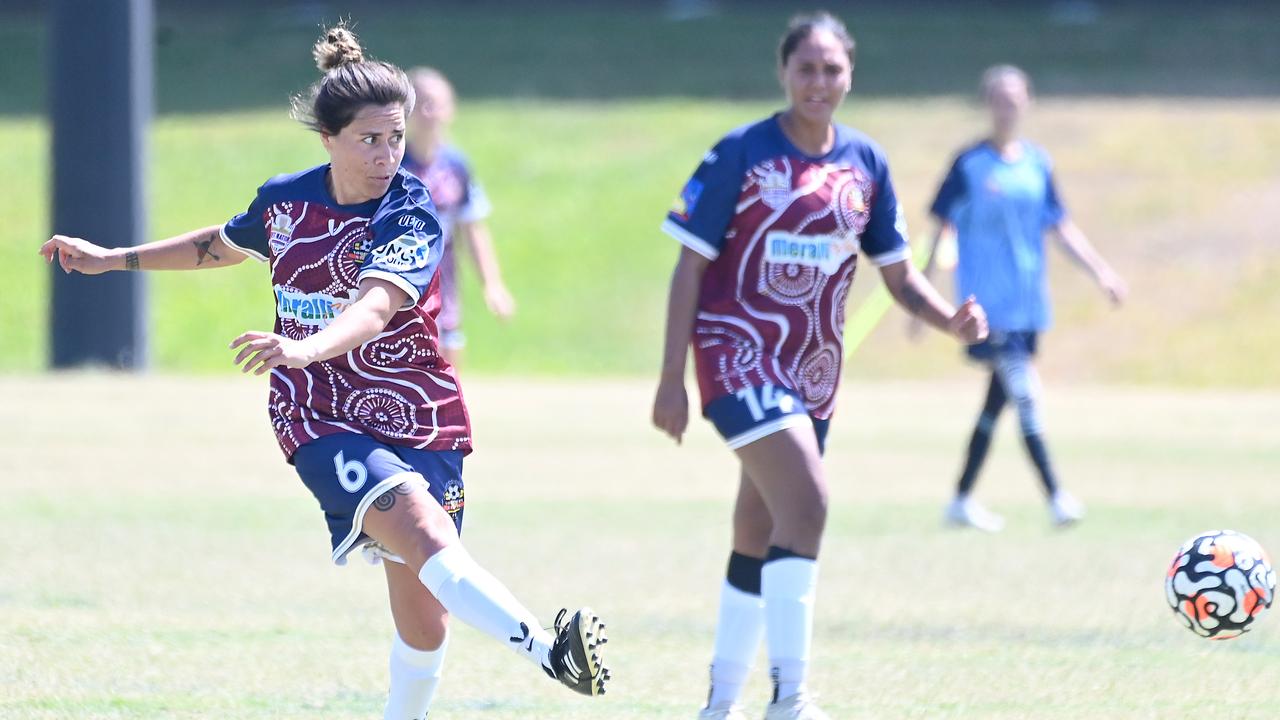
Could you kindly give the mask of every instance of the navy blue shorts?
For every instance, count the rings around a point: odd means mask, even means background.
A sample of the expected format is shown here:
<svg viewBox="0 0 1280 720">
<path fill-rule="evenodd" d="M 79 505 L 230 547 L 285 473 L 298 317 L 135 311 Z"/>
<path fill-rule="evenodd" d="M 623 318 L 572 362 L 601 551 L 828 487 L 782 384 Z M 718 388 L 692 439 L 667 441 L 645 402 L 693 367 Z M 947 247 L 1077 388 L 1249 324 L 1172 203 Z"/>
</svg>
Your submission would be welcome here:
<svg viewBox="0 0 1280 720">
<path fill-rule="evenodd" d="M 1034 357 L 1037 349 L 1038 335 L 1037 331 L 1019 331 L 1007 332 L 991 330 L 987 339 L 980 343 L 967 347 L 967 352 L 970 357 L 976 360 L 992 364 L 998 357 L 1009 355 L 1019 355 L 1027 357 Z"/>
<path fill-rule="evenodd" d="M 825 452 L 825 442 L 830 423 L 829 419 L 820 419 L 810 416 L 799 394 L 788 388 L 766 384 L 759 387 L 744 388 L 733 395 L 720 397 L 708 404 L 703 413 L 713 424 L 731 449 L 736 449 L 786 428 L 811 425 L 815 432 L 820 452 Z"/>
<path fill-rule="evenodd" d="M 347 553 L 373 541 L 361 531 L 365 513 L 394 496 L 386 494 L 403 483 L 425 485 L 432 496 L 449 513 L 460 533 L 462 527 L 465 495 L 462 477 L 463 451 L 430 451 L 385 444 L 365 435 L 342 433 L 320 437 L 298 448 L 293 457 L 295 467 L 303 482 L 316 498 L 325 516 L 331 534 L 332 558 L 336 564 L 345 565 Z"/>
</svg>

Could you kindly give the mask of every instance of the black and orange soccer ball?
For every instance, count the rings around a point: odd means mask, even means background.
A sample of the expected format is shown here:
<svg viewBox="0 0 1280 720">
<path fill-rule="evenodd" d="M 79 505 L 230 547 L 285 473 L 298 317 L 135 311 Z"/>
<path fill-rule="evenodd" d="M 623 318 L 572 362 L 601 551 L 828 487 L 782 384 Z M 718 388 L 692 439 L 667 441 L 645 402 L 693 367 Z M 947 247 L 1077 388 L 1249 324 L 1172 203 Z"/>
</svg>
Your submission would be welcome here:
<svg viewBox="0 0 1280 720">
<path fill-rule="evenodd" d="M 1200 636 L 1217 640 L 1235 638 L 1247 631 L 1272 604 L 1276 586 L 1276 576 L 1266 553 L 1256 541 L 1246 535 L 1228 530 L 1217 530 L 1198 535 L 1182 545 L 1168 570 L 1165 584 L 1166 598 L 1176 617 L 1186 627 Z"/>
</svg>

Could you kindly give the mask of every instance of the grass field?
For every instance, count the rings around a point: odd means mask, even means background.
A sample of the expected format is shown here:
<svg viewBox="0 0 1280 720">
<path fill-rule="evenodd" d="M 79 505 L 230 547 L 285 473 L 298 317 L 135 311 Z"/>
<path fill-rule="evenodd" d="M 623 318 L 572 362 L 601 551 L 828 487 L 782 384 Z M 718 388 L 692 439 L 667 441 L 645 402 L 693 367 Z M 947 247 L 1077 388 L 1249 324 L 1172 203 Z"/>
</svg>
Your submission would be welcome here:
<svg viewBox="0 0 1280 720">
<path fill-rule="evenodd" d="M 1248 532 L 1276 553 L 1280 472 L 1280 397 L 1273 392 L 1179 392 L 1084 386 L 1049 394 L 1046 414 L 1061 475 L 1091 507 L 1086 524 L 1068 532 L 1052 531 L 1007 417 L 978 494 L 1011 521 L 998 537 L 947 531 L 938 522 L 977 393 L 973 387 L 952 384 L 856 383 L 843 389 L 827 466 L 835 495 L 820 582 L 814 684 L 834 717 L 895 719 L 1274 718 L 1280 698 L 1280 619 L 1265 616 L 1254 633 L 1224 644 L 1201 640 L 1176 625 L 1162 599 L 1163 572 L 1180 542 L 1199 531 L 1221 526 Z M 379 715 L 390 626 L 378 571 L 362 565 L 333 569 L 321 515 L 275 448 L 264 418 L 261 380 L 57 376 L 0 379 L 0 466 L 7 528 L 0 559 L 0 718 L 347 719 Z M 467 384 L 480 446 L 468 462 L 467 545 L 548 622 L 559 605 L 589 602 L 608 618 L 616 683 L 598 703 L 571 696 L 475 631 L 457 627 L 434 719 L 690 718 L 703 697 L 717 580 L 724 561 L 735 464 L 701 421 L 679 449 L 645 427 L 650 385 L 631 381 L 528 381 L 481 379 Z M 752 708 L 766 699 L 761 671 L 747 690 Z"/>
</svg>

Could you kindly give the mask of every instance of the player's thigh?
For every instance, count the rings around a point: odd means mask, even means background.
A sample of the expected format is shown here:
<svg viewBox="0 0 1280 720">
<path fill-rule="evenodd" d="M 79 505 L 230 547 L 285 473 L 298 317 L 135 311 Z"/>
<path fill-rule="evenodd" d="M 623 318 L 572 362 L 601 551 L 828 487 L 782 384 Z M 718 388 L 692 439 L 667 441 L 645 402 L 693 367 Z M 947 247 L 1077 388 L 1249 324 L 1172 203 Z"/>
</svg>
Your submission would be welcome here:
<svg viewBox="0 0 1280 720">
<path fill-rule="evenodd" d="M 785 427 L 735 449 L 746 474 L 751 480 L 768 510 L 775 527 L 802 525 L 820 529 L 825 523 L 827 503 L 827 488 L 817 439 L 811 424 Z"/>
<path fill-rule="evenodd" d="M 457 541 L 461 530 L 465 495 L 462 479 L 462 454 L 458 451 L 430 451 L 396 448 L 397 453 L 422 481 L 395 487 L 377 499 L 366 516 L 364 527 L 368 535 L 404 561 L 415 572 L 436 552 Z"/>
<path fill-rule="evenodd" d="M 397 632 L 410 647 L 421 650 L 433 650 L 439 648 L 446 638 L 448 615 L 444 608 L 419 580 L 416 573 L 402 562 L 387 560 L 384 565 L 388 588 L 390 607 Z"/>
<path fill-rule="evenodd" d="M 344 564 L 348 553 L 369 543 L 368 522 L 377 511 L 404 504 L 397 501 L 426 486 L 426 481 L 418 470 L 399 456 L 394 448 L 365 435 L 354 433 L 341 433 L 321 437 L 301 446 L 293 457 L 294 466 L 304 483 L 316 498 L 329 526 L 334 562 Z"/>
</svg>

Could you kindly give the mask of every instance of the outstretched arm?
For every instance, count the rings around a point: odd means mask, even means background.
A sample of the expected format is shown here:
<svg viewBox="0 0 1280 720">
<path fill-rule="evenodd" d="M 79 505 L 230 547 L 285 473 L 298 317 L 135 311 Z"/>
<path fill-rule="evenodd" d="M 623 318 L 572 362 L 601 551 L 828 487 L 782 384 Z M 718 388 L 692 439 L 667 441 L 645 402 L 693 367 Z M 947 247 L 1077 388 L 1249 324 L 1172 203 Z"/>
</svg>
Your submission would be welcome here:
<svg viewBox="0 0 1280 720">
<path fill-rule="evenodd" d="M 1125 282 L 1098 253 L 1078 226 L 1068 219 L 1061 222 L 1053 228 L 1054 234 L 1062 247 L 1075 262 L 1090 272 L 1099 286 L 1107 295 L 1113 305 L 1120 305 L 1128 294 L 1128 288 Z"/>
<path fill-rule="evenodd" d="M 968 298 L 958 310 L 941 296 L 928 280 L 907 260 L 880 267 L 882 276 L 890 293 L 898 303 L 912 315 L 967 344 L 978 343 L 987 337 L 988 331 L 985 313 L 973 297 Z"/>
<path fill-rule="evenodd" d="M 710 261 L 687 247 L 682 247 L 671 281 L 668 301 L 667 320 L 662 367 L 652 414 L 652 423 L 679 443 L 688 423 L 688 400 L 684 380 L 688 352 L 693 330 L 702 278 Z"/>
<path fill-rule="evenodd" d="M 259 331 L 249 331 L 236 338 L 230 345 L 231 349 L 241 348 L 234 362 L 243 366 L 242 372 L 260 375 L 275 366 L 298 368 L 342 355 L 364 344 L 384 331 L 391 319 L 408 298 L 408 294 L 401 288 L 387 281 L 375 278 L 366 278 L 359 285 L 359 299 L 345 309 L 325 328 L 304 339 L 295 340 L 272 333 Z"/>
<path fill-rule="evenodd" d="M 56 235 L 42 245 L 39 253 L 50 263 L 56 256 L 62 269 L 68 273 L 73 271 L 91 275 L 114 270 L 191 270 L 235 265 L 245 260 L 245 255 L 226 246 L 221 237 L 221 226 L 214 225 L 177 236 L 134 247 L 107 249 L 80 238 Z"/>
</svg>

